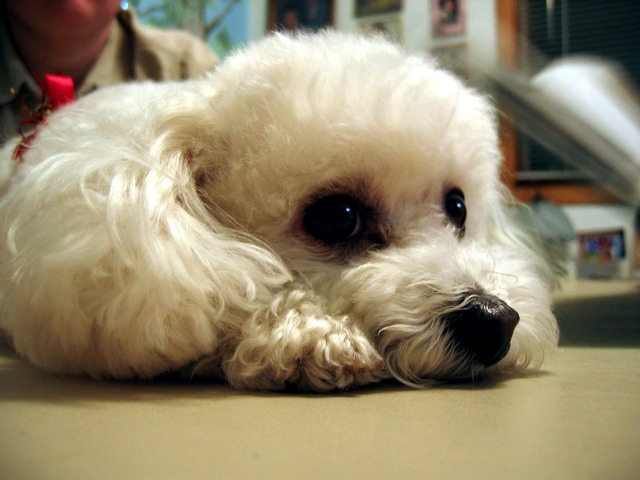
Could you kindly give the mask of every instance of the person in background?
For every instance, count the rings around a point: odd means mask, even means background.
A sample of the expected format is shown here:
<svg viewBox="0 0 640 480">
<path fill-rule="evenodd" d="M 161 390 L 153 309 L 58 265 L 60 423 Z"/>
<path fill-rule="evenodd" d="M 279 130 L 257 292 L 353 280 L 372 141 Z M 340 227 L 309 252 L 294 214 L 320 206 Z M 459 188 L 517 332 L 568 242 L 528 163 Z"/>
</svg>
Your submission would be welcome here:
<svg viewBox="0 0 640 480">
<path fill-rule="evenodd" d="M 146 80 L 179 80 L 199 76 L 216 66 L 218 59 L 214 52 L 201 40 L 185 32 L 173 30 L 161 30 L 139 24 L 134 13 L 121 0 L 0 0 L 0 145 L 13 136 L 19 134 L 27 116 L 42 103 L 42 80 L 45 74 L 62 75 L 72 77 L 76 97 L 106 86 L 122 82 Z"/>
</svg>

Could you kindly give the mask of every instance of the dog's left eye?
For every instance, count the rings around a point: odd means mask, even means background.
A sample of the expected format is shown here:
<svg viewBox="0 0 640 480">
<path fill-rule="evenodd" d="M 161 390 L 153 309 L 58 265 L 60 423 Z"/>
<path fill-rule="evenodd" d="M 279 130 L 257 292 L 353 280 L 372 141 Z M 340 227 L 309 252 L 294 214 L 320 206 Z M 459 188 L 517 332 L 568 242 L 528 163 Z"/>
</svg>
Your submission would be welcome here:
<svg viewBox="0 0 640 480">
<path fill-rule="evenodd" d="M 465 224 L 467 213 L 464 196 L 463 192 L 459 189 L 455 188 L 447 192 L 444 199 L 444 209 L 447 216 L 451 222 L 458 230 L 460 237 L 464 236 Z"/>
<path fill-rule="evenodd" d="M 342 242 L 356 237 L 362 230 L 362 222 L 363 206 L 356 200 L 346 195 L 331 195 L 320 199 L 311 204 L 304 212 L 303 225 L 306 231 L 314 237 L 328 244 Z"/>
</svg>

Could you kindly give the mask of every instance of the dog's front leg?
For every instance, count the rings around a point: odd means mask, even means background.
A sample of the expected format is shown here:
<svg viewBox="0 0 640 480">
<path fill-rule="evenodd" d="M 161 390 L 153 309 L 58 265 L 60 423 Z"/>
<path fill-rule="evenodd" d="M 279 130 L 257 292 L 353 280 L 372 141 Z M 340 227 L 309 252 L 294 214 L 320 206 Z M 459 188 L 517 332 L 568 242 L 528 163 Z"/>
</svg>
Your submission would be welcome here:
<svg viewBox="0 0 640 480">
<path fill-rule="evenodd" d="M 384 377 L 382 359 L 366 335 L 345 316 L 328 316 L 308 292 L 296 290 L 280 297 L 269 307 L 255 314 L 243 324 L 238 337 L 219 353 L 224 374 L 231 385 L 238 388 L 269 390 L 283 389 L 292 386 L 307 390 L 327 391 L 376 382 Z"/>
</svg>

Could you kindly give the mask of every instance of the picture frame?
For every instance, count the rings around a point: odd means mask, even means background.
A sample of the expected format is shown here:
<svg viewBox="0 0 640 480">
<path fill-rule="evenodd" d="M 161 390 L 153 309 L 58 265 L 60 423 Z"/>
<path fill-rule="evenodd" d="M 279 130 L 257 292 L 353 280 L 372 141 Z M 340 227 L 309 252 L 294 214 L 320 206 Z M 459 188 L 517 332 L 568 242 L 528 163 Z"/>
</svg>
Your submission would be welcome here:
<svg viewBox="0 0 640 480">
<path fill-rule="evenodd" d="M 469 74 L 467 66 L 468 47 L 466 42 L 458 42 L 454 43 L 442 45 L 437 45 L 430 50 L 430 54 L 437 60 L 439 65 L 456 73 L 464 78 L 467 78 Z"/>
<path fill-rule="evenodd" d="M 361 17 L 400 12 L 403 6 L 403 0 L 355 0 L 355 17 Z"/>
<path fill-rule="evenodd" d="M 614 229 L 610 230 L 606 230 L 587 232 L 577 232 L 578 251 L 577 258 L 577 267 L 578 276 L 584 278 L 611 278 L 617 275 L 619 264 L 626 256 L 624 233 L 624 229 Z"/>
<path fill-rule="evenodd" d="M 334 4 L 334 0 L 269 0 L 268 7 L 268 30 L 273 31 L 320 30 L 324 28 L 329 28 L 333 26 Z"/>
<path fill-rule="evenodd" d="M 399 16 L 391 16 L 393 17 L 377 18 L 374 20 L 363 20 L 358 22 L 357 27 L 358 33 L 366 35 L 378 35 L 386 38 L 395 43 L 402 44 L 404 40 L 402 21 Z"/>
<path fill-rule="evenodd" d="M 466 29 L 466 0 L 431 0 L 432 33 L 434 37 L 445 37 L 465 34 Z"/>
</svg>

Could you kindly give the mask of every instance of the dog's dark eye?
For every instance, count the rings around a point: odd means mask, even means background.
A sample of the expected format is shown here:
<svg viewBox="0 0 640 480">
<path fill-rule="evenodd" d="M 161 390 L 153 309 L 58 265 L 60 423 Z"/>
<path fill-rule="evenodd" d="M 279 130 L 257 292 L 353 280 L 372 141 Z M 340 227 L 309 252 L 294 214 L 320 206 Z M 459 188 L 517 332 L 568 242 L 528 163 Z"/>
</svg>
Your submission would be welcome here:
<svg viewBox="0 0 640 480">
<path fill-rule="evenodd" d="M 326 243 L 331 244 L 348 240 L 357 236 L 362 231 L 362 218 L 363 206 L 356 200 L 346 195 L 331 195 L 320 199 L 312 204 L 305 210 L 303 220 L 303 226 L 307 232 L 316 238 Z"/>
<path fill-rule="evenodd" d="M 444 200 L 444 207 L 446 215 L 454 226 L 458 229 L 460 237 L 464 235 L 467 212 L 464 199 L 464 195 L 462 191 L 456 188 L 447 191 Z"/>
</svg>

